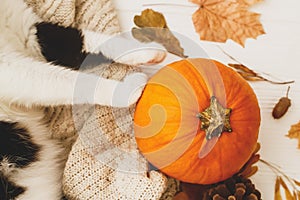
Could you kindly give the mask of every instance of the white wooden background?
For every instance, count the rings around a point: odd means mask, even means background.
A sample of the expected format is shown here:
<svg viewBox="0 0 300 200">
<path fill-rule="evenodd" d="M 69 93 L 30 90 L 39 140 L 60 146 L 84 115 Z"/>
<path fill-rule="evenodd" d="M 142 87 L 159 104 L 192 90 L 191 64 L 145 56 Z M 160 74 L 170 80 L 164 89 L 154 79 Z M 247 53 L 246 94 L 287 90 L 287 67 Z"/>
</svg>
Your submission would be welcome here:
<svg viewBox="0 0 300 200">
<path fill-rule="evenodd" d="M 251 83 L 258 97 L 261 108 L 262 118 L 259 140 L 262 146 L 260 153 L 263 159 L 276 164 L 288 175 L 300 180 L 300 149 L 297 149 L 297 140 L 285 137 L 291 125 L 297 123 L 300 119 L 300 11 L 300 1 L 294 0 L 267 0 L 252 7 L 253 11 L 261 13 L 261 21 L 264 27 L 266 34 L 258 37 L 256 40 L 252 39 L 248 39 L 244 48 L 231 41 L 223 44 L 201 41 L 196 33 L 195 33 L 191 18 L 192 14 L 198 7 L 187 0 L 143 0 L 135 1 L 113 0 L 117 9 L 123 31 L 128 31 L 134 26 L 133 21 L 134 15 L 139 14 L 143 9 L 150 8 L 162 12 L 165 16 L 169 27 L 172 31 L 177 32 L 192 40 L 204 49 L 210 58 L 216 59 L 224 63 L 230 63 L 234 62 L 220 51 L 218 45 L 237 59 L 249 67 L 262 73 L 268 73 L 280 80 L 296 80 L 291 86 L 289 97 L 292 99 L 292 105 L 287 113 L 283 118 L 276 120 L 272 118 L 271 113 L 273 107 L 280 97 L 284 96 L 288 85 L 276 85 L 264 82 L 255 83 Z M 252 179 L 256 186 L 262 193 L 263 199 L 268 200 L 274 199 L 275 174 L 269 168 L 260 163 L 259 166 L 259 171 Z M 177 58 L 169 57 L 163 63 L 170 62 Z"/>
</svg>

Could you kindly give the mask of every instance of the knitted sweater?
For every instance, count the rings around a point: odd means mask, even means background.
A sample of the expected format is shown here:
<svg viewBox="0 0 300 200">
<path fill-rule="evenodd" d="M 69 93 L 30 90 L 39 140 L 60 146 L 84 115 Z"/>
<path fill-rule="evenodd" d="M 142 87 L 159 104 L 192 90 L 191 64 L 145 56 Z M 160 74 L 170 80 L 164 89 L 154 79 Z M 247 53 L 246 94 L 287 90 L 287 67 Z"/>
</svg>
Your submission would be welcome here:
<svg viewBox="0 0 300 200">
<path fill-rule="evenodd" d="M 115 33 L 120 32 L 120 28 L 119 23 L 116 12 L 112 4 L 111 0 L 25 0 L 26 3 L 31 6 L 38 16 L 39 16 L 45 21 L 49 22 L 56 23 L 63 26 L 71 26 L 83 30 L 88 30 L 102 33 L 111 34 Z"/>
<path fill-rule="evenodd" d="M 178 181 L 168 178 L 159 172 L 155 171 L 148 171 L 148 164 L 144 157 L 140 155 L 133 134 L 133 120 L 132 118 L 135 106 L 122 109 L 96 105 L 79 105 L 67 106 L 63 105 L 54 107 L 44 108 L 45 120 L 51 131 L 53 138 L 61 140 L 66 148 L 65 154 L 67 161 L 64 173 L 63 186 L 64 193 L 69 200 L 74 199 L 98 199 L 119 199 L 134 200 L 139 199 L 143 200 L 168 199 L 172 199 L 175 194 L 179 189 Z M 43 20 L 65 26 L 71 26 L 82 30 L 86 30 L 108 34 L 112 34 L 120 32 L 120 28 L 116 13 L 110 0 L 25 0 Z M 88 73 L 95 73 L 106 78 L 120 80 L 127 74 L 139 69 L 118 63 L 108 63 L 93 69 L 89 69 Z"/>
</svg>

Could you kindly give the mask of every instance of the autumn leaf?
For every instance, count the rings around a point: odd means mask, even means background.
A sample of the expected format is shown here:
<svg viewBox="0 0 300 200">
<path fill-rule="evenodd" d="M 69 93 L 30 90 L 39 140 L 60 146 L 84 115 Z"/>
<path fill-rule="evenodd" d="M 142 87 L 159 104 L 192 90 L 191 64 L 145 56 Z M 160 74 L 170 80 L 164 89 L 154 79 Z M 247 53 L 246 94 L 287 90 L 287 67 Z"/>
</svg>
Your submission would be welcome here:
<svg viewBox="0 0 300 200">
<path fill-rule="evenodd" d="M 237 63 L 229 63 L 228 66 L 235 70 L 238 73 L 246 80 L 249 81 L 266 81 L 273 84 L 290 84 L 296 82 L 294 81 L 276 81 L 266 78 L 243 64 L 225 51 L 220 47 L 219 48 L 224 54 Z"/>
<path fill-rule="evenodd" d="M 255 4 L 264 1 L 262 0 L 239 0 L 239 3 L 248 7 Z"/>
<path fill-rule="evenodd" d="M 281 177 L 279 177 L 280 184 L 281 184 L 284 189 L 286 198 L 286 200 L 294 200 L 294 198 L 290 191 L 288 187 Z"/>
<path fill-rule="evenodd" d="M 166 49 L 169 52 L 184 58 L 186 57 L 184 54 L 184 50 L 181 46 L 179 41 L 173 34 L 170 30 L 167 25 L 167 23 L 163 15 L 164 14 L 162 14 L 151 9 L 147 9 L 143 11 L 142 11 L 141 15 L 136 15 L 134 18 L 134 22 L 137 27 L 138 25 L 138 28 L 134 27 L 131 31 L 134 38 L 141 42 L 147 43 L 152 42 L 156 42 L 163 45 Z"/>
<path fill-rule="evenodd" d="M 242 64 L 234 64 L 230 63 L 227 65 L 235 69 L 245 80 L 252 81 L 262 81 L 265 79 L 261 77 L 255 72 L 244 65 Z"/>
<path fill-rule="evenodd" d="M 196 32 L 200 34 L 200 39 L 205 40 L 217 42 L 225 42 L 230 39 L 238 43 L 244 47 L 245 40 L 248 38 L 256 38 L 260 35 L 265 33 L 262 25 L 259 20 L 260 14 L 252 12 L 247 10 L 249 6 L 260 1 L 258 0 L 190 0 L 191 2 L 200 5 L 199 9 L 194 13 L 192 18 Z"/>
<path fill-rule="evenodd" d="M 285 135 L 291 139 L 298 139 L 298 147 L 300 150 L 300 120 L 299 122 L 293 125 L 291 125 L 290 130 L 289 130 L 287 135 Z"/>
<path fill-rule="evenodd" d="M 146 27 L 166 28 L 167 28 L 167 24 L 165 19 L 163 15 L 164 14 L 162 14 L 151 9 L 147 9 L 143 11 L 142 12 L 140 16 L 138 15 L 134 16 L 134 22 L 137 26 L 141 28 Z"/>
<path fill-rule="evenodd" d="M 184 192 L 180 192 L 174 196 L 173 200 L 189 200 L 189 199 L 188 195 Z"/>
<path fill-rule="evenodd" d="M 281 81 L 283 82 L 278 81 L 274 81 L 264 77 L 253 70 L 244 65 L 240 63 L 239 64 L 235 64 L 229 63 L 228 66 L 230 66 L 232 68 L 244 78 L 245 80 L 250 81 L 265 81 L 274 84 L 290 84 L 295 82 L 293 81 Z"/>
<path fill-rule="evenodd" d="M 278 177 L 276 178 L 275 187 L 275 195 L 274 193 L 275 200 L 282 200 L 282 198 L 280 190 L 281 185 L 280 181 L 280 177 Z"/>
<path fill-rule="evenodd" d="M 296 180 L 293 180 L 296 185 L 300 187 L 300 182 Z"/>
<path fill-rule="evenodd" d="M 299 200 L 300 195 L 299 197 L 300 192 L 297 188 L 297 186 L 300 186 L 300 182 L 292 178 L 287 175 L 277 166 L 262 159 L 260 159 L 260 163 L 261 162 L 272 169 L 272 170 L 276 175 L 276 179 L 274 193 L 274 199 L 277 200 L 282 200 L 281 188 L 282 189 L 283 189 L 285 193 L 285 199 L 288 200 Z M 288 186 L 289 184 L 290 188 Z"/>
</svg>

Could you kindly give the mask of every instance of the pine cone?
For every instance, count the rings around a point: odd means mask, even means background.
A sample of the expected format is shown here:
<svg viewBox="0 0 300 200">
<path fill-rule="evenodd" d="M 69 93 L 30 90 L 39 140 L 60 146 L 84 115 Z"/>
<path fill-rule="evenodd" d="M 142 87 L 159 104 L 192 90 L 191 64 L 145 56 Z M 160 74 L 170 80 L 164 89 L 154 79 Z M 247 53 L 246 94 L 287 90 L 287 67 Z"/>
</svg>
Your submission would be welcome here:
<svg viewBox="0 0 300 200">
<path fill-rule="evenodd" d="M 228 179 L 223 182 L 216 184 L 213 185 L 204 193 L 203 200 L 261 200 L 261 194 L 255 187 L 252 183 L 250 179 L 245 178 L 241 176 L 236 175 L 231 178 Z"/>
</svg>

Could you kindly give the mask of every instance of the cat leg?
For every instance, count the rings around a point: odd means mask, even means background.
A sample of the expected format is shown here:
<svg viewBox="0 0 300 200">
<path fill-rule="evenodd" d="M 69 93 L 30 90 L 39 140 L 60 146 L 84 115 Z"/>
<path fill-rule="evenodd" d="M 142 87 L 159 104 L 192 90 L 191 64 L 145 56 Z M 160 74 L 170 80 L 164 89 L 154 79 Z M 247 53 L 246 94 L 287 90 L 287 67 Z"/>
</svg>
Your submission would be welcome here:
<svg viewBox="0 0 300 200">
<path fill-rule="evenodd" d="M 29 106 L 38 105 L 48 106 L 70 104 L 80 104 L 84 103 L 104 105 L 118 107 L 125 107 L 135 103 L 138 99 L 147 81 L 147 76 L 142 73 L 134 73 L 125 77 L 123 81 L 119 81 L 102 78 L 93 74 L 87 74 L 82 72 L 70 70 L 62 67 L 53 65 L 46 63 L 37 61 L 33 59 L 21 56 L 16 53 L 11 53 L 8 55 L 0 53 L 0 99 L 10 103 L 15 103 Z"/>
<path fill-rule="evenodd" d="M 10 187 L 5 199 L 11 199 L 38 200 L 43 199 L 60 200 L 62 196 L 62 179 L 64 164 L 65 161 L 62 158 L 63 149 L 58 142 L 50 138 L 49 131 L 43 122 L 43 115 L 41 111 L 25 110 L 20 110 L 16 113 L 8 114 L 7 118 L 11 118 L 12 121 L 0 121 L 1 139 L 1 143 L 2 147 L 0 151 L 0 165 L 1 163 L 0 173 L 10 181 L 5 185 Z M 1 183 L 0 185 L 0 192 L 1 190 Z"/>
<path fill-rule="evenodd" d="M 35 24 L 41 21 L 41 20 L 27 5 L 23 0 L 13 0 L 15 1 L 7 0 L 1 0 L 0 13 L 1 13 L 0 22 L 0 48 L 5 49 L 8 47 L 15 50 L 15 51 L 22 52 L 23 55 L 34 57 L 40 60 L 44 60 L 40 50 L 40 46 L 37 40 Z"/>
<path fill-rule="evenodd" d="M 138 41 L 132 38 L 126 38 L 123 34 L 110 35 L 98 33 L 86 30 L 83 30 L 84 42 L 83 41 L 85 51 L 93 53 L 98 53 L 100 52 L 107 57 L 121 63 L 137 66 L 137 65 L 152 64 L 156 64 L 161 62 L 165 59 L 166 55 L 166 51 L 159 45 L 154 43 L 145 44 Z"/>
</svg>

